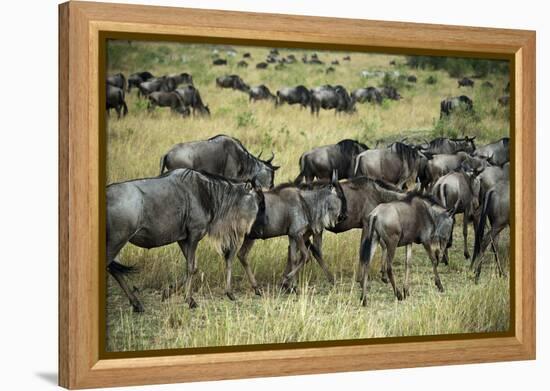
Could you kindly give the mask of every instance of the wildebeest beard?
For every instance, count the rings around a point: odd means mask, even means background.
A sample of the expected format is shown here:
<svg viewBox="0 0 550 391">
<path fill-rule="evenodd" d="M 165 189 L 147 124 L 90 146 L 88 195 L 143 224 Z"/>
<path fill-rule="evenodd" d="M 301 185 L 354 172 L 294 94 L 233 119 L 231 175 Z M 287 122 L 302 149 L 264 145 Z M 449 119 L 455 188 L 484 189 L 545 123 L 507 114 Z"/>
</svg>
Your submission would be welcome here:
<svg viewBox="0 0 550 391">
<path fill-rule="evenodd" d="M 326 228 L 335 226 L 337 223 L 337 216 L 330 216 L 328 209 L 328 197 L 331 191 L 328 186 L 321 190 L 302 190 L 300 194 L 303 207 L 308 219 L 311 230 L 316 234 L 321 233 Z"/>
</svg>

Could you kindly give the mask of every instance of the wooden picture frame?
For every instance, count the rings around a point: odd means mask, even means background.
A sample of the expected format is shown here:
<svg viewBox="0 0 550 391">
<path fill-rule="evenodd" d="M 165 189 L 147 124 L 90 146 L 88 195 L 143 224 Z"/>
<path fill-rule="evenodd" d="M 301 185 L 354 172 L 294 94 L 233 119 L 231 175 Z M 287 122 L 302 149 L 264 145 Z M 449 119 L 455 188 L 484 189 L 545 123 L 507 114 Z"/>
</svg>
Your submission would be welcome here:
<svg viewBox="0 0 550 391">
<path fill-rule="evenodd" d="M 535 32 L 528 31 L 265 14 L 81 2 L 71 2 L 59 5 L 59 385 L 69 388 L 82 388 L 321 373 L 531 359 L 535 357 Z M 155 35 L 173 39 L 222 39 L 249 44 L 300 46 L 313 44 L 317 47 L 400 53 L 429 54 L 505 58 L 511 60 L 511 111 L 514 207 L 511 230 L 514 240 L 511 248 L 515 260 L 511 293 L 513 328 L 505 337 L 389 339 L 373 343 L 316 346 L 240 351 L 126 358 L 104 358 L 100 351 L 100 275 L 102 243 L 100 236 L 102 220 L 100 216 L 102 182 L 100 166 L 103 139 L 99 130 L 103 112 L 100 90 L 104 79 L 99 70 L 100 40 L 106 38 L 105 31 L 114 34 Z"/>
</svg>

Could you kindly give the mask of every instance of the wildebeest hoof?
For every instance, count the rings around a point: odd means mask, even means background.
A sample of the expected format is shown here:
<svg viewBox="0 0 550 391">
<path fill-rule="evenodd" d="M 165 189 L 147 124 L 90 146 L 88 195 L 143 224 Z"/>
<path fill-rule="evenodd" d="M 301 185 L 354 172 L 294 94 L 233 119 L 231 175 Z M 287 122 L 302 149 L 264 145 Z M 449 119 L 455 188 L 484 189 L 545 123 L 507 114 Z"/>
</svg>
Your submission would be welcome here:
<svg viewBox="0 0 550 391">
<path fill-rule="evenodd" d="M 470 255 L 469 252 L 465 251 L 467 252 L 464 252 L 464 255 L 465 259 L 470 259 Z"/>
<path fill-rule="evenodd" d="M 262 289 L 258 287 L 254 287 L 254 291 L 257 296 L 262 296 L 263 294 L 262 290 L 260 290 Z"/>
<path fill-rule="evenodd" d="M 368 306 L 367 305 L 367 298 L 365 297 L 361 299 L 361 305 L 364 307 Z"/>
<path fill-rule="evenodd" d="M 407 288 L 403 288 L 403 298 L 405 299 L 410 296 L 409 291 Z"/>
<path fill-rule="evenodd" d="M 396 293 L 397 300 L 401 301 L 402 299 L 403 301 L 403 297 L 400 290 L 396 290 L 395 294 Z"/>
<path fill-rule="evenodd" d="M 198 307 L 198 304 L 192 297 L 188 299 L 188 304 L 190 309 L 193 309 Z"/>
<path fill-rule="evenodd" d="M 385 284 L 389 283 L 389 280 L 387 276 L 386 275 L 382 275 L 381 278 L 382 282 L 386 283 Z"/>
<path fill-rule="evenodd" d="M 236 299 L 233 293 L 231 292 L 226 292 L 226 295 L 231 301 L 235 301 Z"/>
<path fill-rule="evenodd" d="M 437 289 L 438 287 L 439 292 L 444 292 L 444 289 L 441 283 L 436 283 Z"/>
</svg>

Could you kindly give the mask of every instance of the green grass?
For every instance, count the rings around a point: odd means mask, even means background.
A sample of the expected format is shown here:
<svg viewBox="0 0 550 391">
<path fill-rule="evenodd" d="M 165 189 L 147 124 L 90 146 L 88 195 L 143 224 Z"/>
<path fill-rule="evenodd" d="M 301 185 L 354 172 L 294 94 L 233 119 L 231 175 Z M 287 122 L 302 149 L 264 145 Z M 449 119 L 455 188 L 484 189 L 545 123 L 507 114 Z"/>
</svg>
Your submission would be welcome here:
<svg viewBox="0 0 550 391">
<path fill-rule="evenodd" d="M 211 46 L 115 42 L 109 49 L 109 73 L 121 71 L 127 74 L 146 69 L 157 75 L 189 71 L 213 115 L 209 118 L 183 118 L 160 108 L 149 115 L 145 102 L 132 93 L 126 96 L 130 114 L 119 121 L 114 114 L 107 122 L 107 182 L 112 182 L 158 175 L 160 158 L 174 143 L 204 139 L 223 133 L 238 138 L 254 154 L 275 152 L 274 163 L 281 166 L 276 176 L 276 184 L 294 178 L 298 173 L 298 158 L 305 150 L 347 138 L 357 139 L 373 147 L 378 140 L 389 141 L 406 137 L 419 140 L 437 135 L 475 134 L 479 144 L 509 135 L 508 112 L 495 103 L 507 81 L 503 75 L 489 75 L 486 79 L 496 85 L 493 91 L 482 91 L 480 79 L 473 90 L 458 89 L 456 81 L 443 71 L 408 70 L 403 56 L 351 53 L 352 62 L 341 61 L 345 53 L 318 52 L 322 60 L 340 59 L 335 73 L 326 75 L 323 66 L 290 64 L 283 71 L 254 69 L 255 63 L 262 61 L 267 53 L 265 48 L 238 48 L 238 57 L 228 57 L 228 67 L 211 67 Z M 359 306 L 360 291 L 355 279 L 360 232 L 352 231 L 337 235 L 326 233 L 324 243 L 325 259 L 337 279 L 336 286 L 330 287 L 317 264 L 309 264 L 300 277 L 301 294 L 281 294 L 277 288 L 285 265 L 288 241 L 284 238 L 256 242 L 249 256 L 255 275 L 265 291 L 262 298 L 255 296 L 238 261 L 233 264 L 233 281 L 237 302 L 231 302 L 223 296 L 224 264 L 207 239 L 200 243 L 197 254 L 199 272 L 195 282 L 195 298 L 201 306 L 191 312 L 180 295 L 161 303 L 160 290 L 185 275 L 184 259 L 176 244 L 148 251 L 128 244 L 119 256 L 124 263 L 140 266 L 140 272 L 130 277 L 131 283 L 139 288 L 147 312 L 135 315 L 117 284 L 109 277 L 107 305 L 107 350 L 116 351 L 325 340 L 508 330 L 509 324 L 509 279 L 495 277 L 492 258 L 488 255 L 480 284 L 476 285 L 462 255 L 462 237 L 460 227 L 455 233 L 450 265 L 439 268 L 446 292 L 440 294 L 434 286 L 431 266 L 422 246 L 414 246 L 410 298 L 403 302 L 396 302 L 389 286 L 378 279 L 379 259 L 373 266 L 368 308 Z M 363 70 L 394 70 L 418 76 L 418 84 L 405 83 L 399 91 L 404 98 L 398 102 L 387 101 L 381 106 L 359 105 L 357 115 L 337 115 L 323 110 L 318 119 L 296 106 L 275 107 L 266 101 L 249 105 L 247 96 L 241 92 L 216 88 L 214 79 L 222 74 L 238 73 L 250 85 L 264 83 L 274 92 L 284 86 L 303 84 L 309 87 L 328 83 L 345 85 L 348 89 L 382 84 L 382 78 L 365 79 L 359 74 Z M 468 94 L 474 101 L 475 117 L 458 116 L 439 123 L 439 103 L 443 97 Z M 398 284 L 402 284 L 404 249 L 399 249 L 395 259 Z M 236 64 L 246 50 L 255 58 L 247 69 L 237 69 Z M 508 252 L 509 239 L 506 231 L 501 241 L 501 257 L 509 269 Z M 280 50 L 281 54 L 294 53 L 299 59 L 303 51 Z M 431 75 L 438 83 L 431 85 L 423 83 Z M 473 232 L 469 233 L 469 245 L 473 247 Z M 398 66 L 388 65 L 393 58 Z"/>
</svg>

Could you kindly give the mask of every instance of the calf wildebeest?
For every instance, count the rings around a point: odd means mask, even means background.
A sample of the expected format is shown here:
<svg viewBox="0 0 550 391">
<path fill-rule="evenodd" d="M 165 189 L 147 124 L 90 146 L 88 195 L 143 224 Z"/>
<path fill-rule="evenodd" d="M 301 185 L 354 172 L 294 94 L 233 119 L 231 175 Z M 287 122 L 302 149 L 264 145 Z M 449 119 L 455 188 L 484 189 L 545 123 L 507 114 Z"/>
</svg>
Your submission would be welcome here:
<svg viewBox="0 0 550 391">
<path fill-rule="evenodd" d="M 243 54 L 243 58 L 251 58 L 251 54 L 248 52 L 247 52 Z"/>
<path fill-rule="evenodd" d="M 354 176 L 359 176 L 363 175 L 396 185 L 398 188 L 402 188 L 407 184 L 415 182 L 419 171 L 426 158 L 416 147 L 405 144 L 401 142 L 395 142 L 386 148 L 380 149 L 370 149 L 361 153 L 357 156 L 354 171 Z"/>
<path fill-rule="evenodd" d="M 175 92 L 169 92 L 155 91 L 148 95 L 148 100 L 147 110 L 151 112 L 157 107 L 170 107 L 172 111 L 178 111 L 178 109 L 183 109 L 184 104 L 179 94 Z"/>
<path fill-rule="evenodd" d="M 278 101 L 277 100 L 277 97 L 273 94 L 271 92 L 268 87 L 262 84 L 262 85 L 257 86 L 250 88 L 249 93 L 249 101 L 251 101 L 255 102 L 259 100 L 270 100 L 274 102 Z"/>
<path fill-rule="evenodd" d="M 262 160 L 252 155 L 242 144 L 239 140 L 225 135 L 217 135 L 207 140 L 182 143 L 174 145 L 160 160 L 160 173 L 178 168 L 190 168 L 241 181 L 250 181 L 254 178 L 262 188 L 273 188 L 275 171 L 280 167 L 272 165 L 273 156 L 267 160 Z"/>
<path fill-rule="evenodd" d="M 282 236 L 289 236 L 289 257 L 283 277 L 283 287 L 288 288 L 294 276 L 308 259 L 308 247 L 310 235 L 320 233 L 326 228 L 331 227 L 346 218 L 346 200 L 335 173 L 333 173 L 331 182 L 309 188 L 305 186 L 297 186 L 291 183 L 283 184 L 263 193 L 265 200 L 265 216 L 260 223 L 255 223 L 244 241 L 238 256 L 243 264 L 247 264 L 246 257 L 256 239 L 265 239 Z M 325 273 L 329 281 L 333 283 L 334 279 L 323 259 L 313 250 L 314 256 Z"/>
<path fill-rule="evenodd" d="M 464 86 L 465 87 L 474 87 L 474 81 L 468 78 L 465 77 L 459 80 L 458 81 L 458 86 L 459 88 Z"/>
<path fill-rule="evenodd" d="M 474 247 L 474 254 L 472 260 L 472 265 L 475 271 L 475 281 L 478 282 L 481 271 L 482 263 L 482 256 L 487 246 L 491 243 L 500 276 L 504 273 L 498 255 L 498 241 L 500 232 L 509 225 L 510 215 L 510 201 L 509 196 L 510 188 L 510 184 L 508 180 L 503 180 L 498 182 L 490 189 L 484 195 L 479 223 L 477 229 Z M 485 228 L 487 217 L 491 225 L 491 230 L 485 234 Z"/>
<path fill-rule="evenodd" d="M 440 118 L 450 115 L 453 111 L 460 107 L 463 107 L 465 111 L 473 111 L 473 102 L 468 96 L 462 95 L 457 97 L 447 98 L 440 102 Z"/>
<path fill-rule="evenodd" d="M 487 159 L 491 164 L 496 165 L 502 165 L 509 161 L 509 138 L 505 137 L 495 142 L 479 147 L 472 155 Z"/>
<path fill-rule="evenodd" d="M 230 88 L 246 92 L 249 90 L 249 86 L 237 75 L 233 74 L 234 75 L 229 75 L 221 76 L 216 78 L 216 86 L 222 88 Z"/>
<path fill-rule="evenodd" d="M 226 65 L 227 65 L 227 61 L 228 60 L 219 58 L 214 60 L 213 61 L 213 65 L 217 66 Z"/>
<path fill-rule="evenodd" d="M 484 88 L 488 88 L 490 89 L 494 88 L 493 82 L 492 84 L 490 81 L 485 81 L 482 83 L 482 87 Z"/>
<path fill-rule="evenodd" d="M 338 171 L 340 179 L 351 178 L 354 174 L 354 165 L 356 157 L 361 153 L 368 149 L 367 145 L 351 139 L 343 139 L 339 143 L 314 148 L 302 154 L 299 160 L 300 169 L 300 173 L 293 182 L 297 184 L 300 183 L 305 179 L 306 183 L 312 182 L 315 178 L 320 179 L 328 179 L 334 170 Z"/>
<path fill-rule="evenodd" d="M 501 106 L 509 106 L 510 96 L 506 95 L 507 96 L 503 96 L 499 98 L 498 99 L 498 104 Z"/>
<path fill-rule="evenodd" d="M 265 69 L 267 68 L 269 64 L 265 62 L 259 62 L 261 63 L 257 63 L 256 66 L 257 69 Z"/>
<path fill-rule="evenodd" d="M 463 235 L 464 243 L 463 254 L 466 259 L 470 258 L 467 241 L 468 224 L 472 222 L 475 231 L 476 218 L 475 213 L 479 206 L 479 191 L 480 187 L 479 180 L 476 176 L 470 173 L 460 172 L 451 172 L 438 179 L 432 190 L 433 197 L 438 200 L 441 205 L 446 208 L 455 205 L 455 214 L 463 213 Z M 444 254 L 444 262 L 448 263 L 447 247 Z M 452 245 L 452 236 L 448 246 Z"/>
<path fill-rule="evenodd" d="M 476 173 L 483 171 L 487 165 L 487 161 L 485 159 L 474 157 L 464 151 L 460 151 L 454 154 L 436 154 L 430 159 L 428 161 L 423 171 L 418 175 L 422 185 L 422 189 L 427 189 L 430 184 L 435 184 L 439 178 L 466 165 L 471 170 Z"/>
<path fill-rule="evenodd" d="M 131 74 L 128 78 L 128 90 L 126 91 L 130 92 L 132 87 L 137 88 L 138 88 L 140 83 L 147 81 L 153 78 L 154 77 L 150 72 L 146 71 L 141 71 L 143 72 L 139 72 Z"/>
<path fill-rule="evenodd" d="M 127 82 L 125 76 L 121 73 L 116 73 L 118 74 L 108 76 L 107 79 L 107 84 L 121 89 L 126 92 L 127 86 Z"/>
<path fill-rule="evenodd" d="M 140 247 L 148 249 L 163 246 L 177 242 L 187 261 L 187 271 L 184 283 L 185 300 L 191 308 L 198 306 L 192 296 L 192 281 L 197 269 L 195 253 L 199 241 L 207 235 L 214 239 L 215 247 L 225 258 L 227 272 L 226 293 L 231 297 L 231 262 L 245 235 L 249 233 L 264 200 L 260 190 L 254 189 L 250 183 L 238 184 L 223 178 L 187 169 L 179 169 L 154 178 L 141 179 L 107 185 L 106 198 L 107 211 L 106 220 L 106 251 L 107 269 L 124 290 L 135 312 L 142 312 L 144 308 L 134 292 L 130 290 L 123 275 L 133 269 L 118 262 L 117 255 L 128 242 Z"/>
<path fill-rule="evenodd" d="M 351 61 L 351 57 L 348 55 L 349 56 L 344 56 L 343 59 L 345 61 Z"/>
<path fill-rule="evenodd" d="M 399 100 L 402 98 L 400 94 L 397 91 L 395 87 L 390 86 L 386 86 L 384 87 L 383 87 L 381 92 L 383 96 L 391 100 Z"/>
<path fill-rule="evenodd" d="M 412 83 L 416 83 L 417 81 L 417 77 L 414 75 L 410 75 L 407 77 L 407 81 Z"/>
<path fill-rule="evenodd" d="M 433 140 L 424 144 L 420 145 L 420 149 L 424 152 L 432 154 L 453 154 L 460 151 L 464 151 L 468 153 L 473 153 L 476 148 L 475 141 L 475 137 L 469 137 L 467 136 L 463 138 L 448 138 L 440 137 Z"/>
<path fill-rule="evenodd" d="M 248 67 L 248 63 L 246 61 L 242 60 L 237 63 L 237 67 L 244 67 L 244 68 Z"/>
<path fill-rule="evenodd" d="M 311 93 L 304 85 L 300 85 L 295 87 L 286 87 L 281 89 L 277 91 L 277 105 L 281 105 L 282 103 L 286 103 L 290 105 L 299 104 L 302 108 L 306 108 L 310 105 L 311 97 Z"/>
<path fill-rule="evenodd" d="M 360 88 L 356 90 L 351 93 L 351 98 L 356 102 L 362 103 L 367 102 L 376 103 L 381 104 L 383 100 L 383 96 L 380 90 L 375 87 L 369 87 L 365 88 Z"/>
<path fill-rule="evenodd" d="M 386 271 L 396 297 L 401 300 L 409 295 L 409 277 L 413 243 L 422 244 L 427 252 L 432 264 L 436 287 L 442 292 L 444 291 L 437 269 L 441 253 L 445 250 L 452 234 L 453 224 L 454 208 L 447 210 L 430 197 L 420 195 L 413 192 L 407 195 L 404 200 L 380 204 L 368 215 L 367 223 L 363 228 L 363 238 L 360 251 L 360 264 L 362 268 L 362 291 L 361 302 L 365 307 L 367 303 L 368 269 L 378 244 L 386 251 Z M 392 264 L 396 248 L 406 246 L 405 271 L 404 283 L 402 292 L 397 288 L 393 274 Z"/>
<path fill-rule="evenodd" d="M 125 94 L 123 89 L 107 84 L 106 87 L 106 106 L 107 114 L 109 115 L 111 109 L 115 109 L 117 113 L 117 118 L 121 118 L 121 112 L 123 116 L 127 115 L 128 111 L 127 105 L 125 101 Z"/>
<path fill-rule="evenodd" d="M 348 113 L 352 113 L 356 111 L 354 102 L 345 88 L 341 86 L 332 87 L 327 85 L 311 90 L 311 100 L 310 102 L 311 114 L 317 114 L 318 116 L 321 108 L 326 110 L 335 109 L 335 114 L 343 112 Z"/>
<path fill-rule="evenodd" d="M 180 96 L 183 103 L 186 107 L 190 107 L 192 109 L 193 115 L 196 115 L 197 110 L 200 115 L 210 116 L 210 110 L 208 106 L 203 103 L 199 90 L 192 85 L 188 85 L 183 88 L 179 88 L 174 92 Z"/>
</svg>

